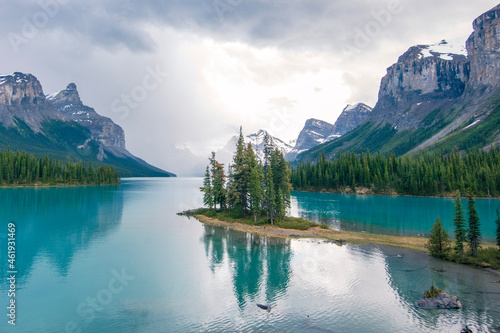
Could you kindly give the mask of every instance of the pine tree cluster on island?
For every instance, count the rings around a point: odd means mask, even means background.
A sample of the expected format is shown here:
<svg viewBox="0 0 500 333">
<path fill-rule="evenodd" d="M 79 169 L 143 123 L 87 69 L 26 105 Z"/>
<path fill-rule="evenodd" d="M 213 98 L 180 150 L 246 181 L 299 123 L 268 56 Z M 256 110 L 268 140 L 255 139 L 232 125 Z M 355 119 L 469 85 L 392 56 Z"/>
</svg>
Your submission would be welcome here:
<svg viewBox="0 0 500 333">
<path fill-rule="evenodd" d="M 290 205 L 290 193 L 291 187 L 290 178 L 291 170 L 281 151 L 273 146 L 271 137 L 267 134 L 264 139 L 264 159 L 263 163 L 259 161 L 250 143 L 246 147 L 241 127 L 232 164 L 228 167 L 228 175 L 225 174 L 224 164 L 219 163 L 216 159 L 215 153 L 213 152 L 206 170 L 203 185 L 200 189 L 204 194 L 203 199 L 204 205 L 210 209 L 229 210 L 234 218 L 240 218 L 252 214 L 255 222 L 260 215 L 265 215 L 272 225 L 275 220 L 279 221 L 283 220 Z"/>
</svg>

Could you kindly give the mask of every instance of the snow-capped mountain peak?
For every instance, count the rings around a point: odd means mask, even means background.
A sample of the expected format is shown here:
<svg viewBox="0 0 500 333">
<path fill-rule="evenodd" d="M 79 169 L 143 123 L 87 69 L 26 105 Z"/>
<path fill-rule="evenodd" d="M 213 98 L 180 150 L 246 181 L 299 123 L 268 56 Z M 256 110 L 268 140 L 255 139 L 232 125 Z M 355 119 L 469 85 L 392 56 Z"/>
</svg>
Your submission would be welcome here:
<svg viewBox="0 0 500 333">
<path fill-rule="evenodd" d="M 256 133 L 250 134 L 245 137 L 245 145 L 251 144 L 254 151 L 258 159 L 263 163 L 264 157 L 264 140 L 267 133 L 265 130 L 260 130 Z M 216 156 L 218 161 L 225 164 L 227 166 L 231 163 L 235 152 L 238 140 L 238 136 L 233 136 L 223 148 L 216 152 Z M 289 153 L 293 148 L 293 147 L 282 140 L 276 137 L 271 136 L 272 145 L 277 148 L 285 155 Z"/>
<path fill-rule="evenodd" d="M 248 135 L 246 136 L 245 141 L 246 144 L 251 143 L 257 157 L 262 161 L 264 160 L 264 147 L 265 149 L 264 143 L 265 135 L 268 134 L 265 130 L 259 130 L 257 133 Z M 282 140 L 278 138 L 271 136 L 271 141 L 273 146 L 277 148 L 285 155 L 291 151 L 294 148 Z"/>
</svg>

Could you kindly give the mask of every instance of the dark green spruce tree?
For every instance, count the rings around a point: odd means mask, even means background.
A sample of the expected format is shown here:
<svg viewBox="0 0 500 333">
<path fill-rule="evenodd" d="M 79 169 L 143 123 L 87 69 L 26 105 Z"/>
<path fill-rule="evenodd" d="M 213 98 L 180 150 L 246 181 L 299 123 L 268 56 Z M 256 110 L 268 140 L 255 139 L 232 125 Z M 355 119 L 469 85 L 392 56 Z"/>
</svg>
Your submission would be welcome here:
<svg viewBox="0 0 500 333">
<path fill-rule="evenodd" d="M 464 244 L 467 240 L 466 233 L 466 225 L 464 216 L 464 212 L 462 208 L 460 197 L 460 193 L 461 192 L 457 191 L 455 202 L 455 212 L 453 221 L 455 226 L 455 231 L 454 229 L 455 237 L 455 252 L 461 256 L 462 260 L 464 259 Z"/>
<path fill-rule="evenodd" d="M 468 234 L 468 238 L 469 246 L 472 252 L 472 257 L 477 257 L 477 250 L 481 243 L 481 239 L 480 224 L 478 215 L 475 207 L 475 203 L 473 197 L 469 195 L 468 202 L 469 217 L 468 221 L 469 227 Z"/>
<path fill-rule="evenodd" d="M 226 190 L 225 186 L 226 182 L 226 176 L 224 170 L 224 165 L 218 162 L 215 157 L 215 152 L 212 152 L 212 157 L 210 158 L 211 170 L 211 177 L 213 198 L 214 206 L 219 205 L 221 211 L 225 209 L 226 205 Z"/>
<path fill-rule="evenodd" d="M 251 144 L 249 143 L 246 149 L 246 161 L 249 171 L 249 181 L 248 185 L 249 197 L 249 211 L 253 214 L 254 218 L 254 222 L 256 222 L 258 217 L 261 212 L 262 207 L 263 195 L 263 184 L 264 178 L 262 165 L 258 163 L 254 152 Z"/>
<path fill-rule="evenodd" d="M 214 203 L 213 198 L 214 200 L 211 182 L 210 169 L 208 165 L 206 168 L 203 184 L 203 187 L 199 188 L 202 190 L 203 194 L 203 201 L 204 205 L 208 207 L 209 209 L 213 209 Z"/>
<path fill-rule="evenodd" d="M 236 150 L 231 167 L 231 174 L 229 178 L 228 199 L 228 203 L 232 208 L 235 217 L 243 217 L 248 211 L 248 201 L 249 168 L 246 159 L 246 148 L 244 142 L 244 138 L 241 126 L 240 128 L 239 136 L 236 147 Z"/>
<path fill-rule="evenodd" d="M 290 176 L 291 172 L 288 163 L 285 159 L 282 153 L 276 147 L 272 154 L 271 162 L 273 167 L 272 166 L 272 170 L 274 178 L 274 184 L 275 188 L 274 192 L 276 196 L 275 201 L 275 206 L 276 210 L 274 215 L 279 221 L 283 220 L 286 215 L 286 210 L 290 208 L 290 189 L 291 191 Z"/>
<path fill-rule="evenodd" d="M 450 250 L 450 240 L 448 235 L 441 222 L 439 216 L 431 229 L 428 242 L 426 246 L 429 250 L 430 255 L 439 258 L 445 258 L 447 254 Z"/>
<path fill-rule="evenodd" d="M 264 203 L 268 218 L 270 219 L 271 225 L 274 225 L 274 214 L 276 210 L 276 199 L 273 170 L 272 159 L 272 154 L 273 150 L 272 140 L 266 132 L 264 139 L 264 199 L 265 199 Z"/>
</svg>

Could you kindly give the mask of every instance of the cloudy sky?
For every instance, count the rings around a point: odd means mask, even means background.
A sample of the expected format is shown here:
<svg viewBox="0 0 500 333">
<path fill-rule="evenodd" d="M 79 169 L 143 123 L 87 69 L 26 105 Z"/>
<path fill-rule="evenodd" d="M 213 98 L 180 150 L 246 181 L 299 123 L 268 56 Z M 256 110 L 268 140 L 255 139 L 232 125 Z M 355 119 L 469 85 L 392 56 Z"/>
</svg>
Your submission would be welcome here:
<svg viewBox="0 0 500 333">
<path fill-rule="evenodd" d="M 285 141 L 296 138 L 307 118 L 317 118 L 333 123 L 347 103 L 362 102 L 375 106 L 380 80 L 389 66 L 412 45 L 434 43 L 444 39 L 452 39 L 463 44 L 472 31 L 472 22 L 477 16 L 498 4 L 498 0 L 348 0 L 45 0 L 0 0 L 2 10 L 0 14 L 0 74 L 7 74 L 16 71 L 33 73 L 41 82 L 46 94 L 65 88 L 68 83 L 75 82 L 84 104 L 95 108 L 98 113 L 108 116 L 124 128 L 128 147 L 131 152 L 166 170 L 182 173 L 173 157 L 178 156 L 176 149 L 188 148 L 202 157 L 225 144 L 242 124 L 246 135 L 263 128 Z"/>
</svg>

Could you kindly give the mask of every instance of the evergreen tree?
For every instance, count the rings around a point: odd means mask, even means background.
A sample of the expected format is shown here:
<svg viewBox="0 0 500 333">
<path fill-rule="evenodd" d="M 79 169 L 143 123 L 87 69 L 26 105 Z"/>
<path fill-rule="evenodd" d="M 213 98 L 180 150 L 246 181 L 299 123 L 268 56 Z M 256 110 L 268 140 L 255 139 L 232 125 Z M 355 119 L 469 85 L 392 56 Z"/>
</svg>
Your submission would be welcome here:
<svg viewBox="0 0 500 333">
<path fill-rule="evenodd" d="M 264 182 L 265 204 L 265 208 L 267 212 L 268 218 L 270 219 L 271 225 L 274 225 L 274 213 L 276 209 L 275 191 L 274 178 L 272 164 L 272 153 L 273 151 L 272 140 L 266 132 L 264 139 Z"/>
<path fill-rule="evenodd" d="M 477 257 L 477 250 L 481 243 L 481 239 L 480 224 L 478 215 L 475 207 L 475 203 L 473 198 L 470 195 L 468 201 L 469 217 L 468 221 L 469 225 L 469 230 L 468 235 L 469 247 L 471 248 L 473 257 Z"/>
<path fill-rule="evenodd" d="M 211 179 L 209 165 L 208 167 L 207 165 L 203 183 L 203 187 L 199 188 L 204 192 L 203 201 L 204 205 L 208 207 L 210 209 L 212 209 L 214 205 L 213 198 L 214 200 L 211 182 Z"/>
<path fill-rule="evenodd" d="M 231 167 L 230 187 L 228 190 L 229 193 L 228 198 L 228 203 L 233 207 L 237 207 L 243 216 L 248 210 L 248 201 L 247 203 L 248 195 L 249 171 L 246 161 L 246 156 L 244 141 L 244 137 L 240 126 L 239 138 L 237 142 L 235 154 L 233 158 L 233 163 Z M 236 217 L 242 217 L 241 215 Z"/>
<path fill-rule="evenodd" d="M 447 253 L 450 249 L 450 242 L 449 237 L 441 222 L 439 216 L 431 229 L 428 242 L 426 246 L 429 250 L 430 255 L 439 258 L 445 258 Z"/>
<path fill-rule="evenodd" d="M 227 207 L 229 211 L 234 213 L 233 209 L 236 205 L 239 196 L 236 191 L 234 180 L 233 168 L 231 164 L 228 167 L 228 173 L 226 187 L 226 199 Z M 241 216 L 236 216 L 239 217 Z"/>
<path fill-rule="evenodd" d="M 275 210 L 275 215 L 278 220 L 282 220 L 286 215 L 286 211 L 290 206 L 290 189 L 291 191 L 290 176 L 291 172 L 287 162 L 284 158 L 283 154 L 277 149 L 275 149 L 271 160 L 273 167 L 272 166 L 273 171 L 275 190 L 274 192 L 276 196 Z"/>
<path fill-rule="evenodd" d="M 246 162 L 248 166 L 249 170 L 249 182 L 248 186 L 249 190 L 249 197 L 250 211 L 254 217 L 254 222 L 256 222 L 257 218 L 261 211 L 261 203 L 263 200 L 263 183 L 264 177 L 262 167 L 262 165 L 258 163 L 254 152 L 250 143 L 249 142 L 246 152 Z"/>
<path fill-rule="evenodd" d="M 224 165 L 218 162 L 215 157 L 215 152 L 212 152 L 212 157 L 210 158 L 211 170 L 211 176 L 212 188 L 214 200 L 214 206 L 219 205 L 221 211 L 225 209 L 226 203 L 226 187 L 225 189 L 226 178 L 224 170 Z"/>
<path fill-rule="evenodd" d="M 466 241 L 466 226 L 464 216 L 463 217 L 464 212 L 462 209 L 460 198 L 460 193 L 461 192 L 457 191 L 455 202 L 455 213 L 453 221 L 455 226 L 455 252 L 461 256 L 463 260 L 464 254 L 464 244 Z"/>
</svg>

